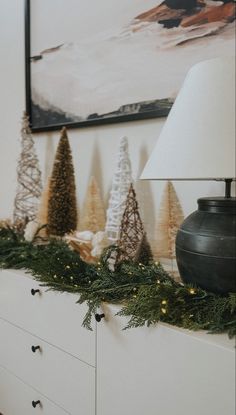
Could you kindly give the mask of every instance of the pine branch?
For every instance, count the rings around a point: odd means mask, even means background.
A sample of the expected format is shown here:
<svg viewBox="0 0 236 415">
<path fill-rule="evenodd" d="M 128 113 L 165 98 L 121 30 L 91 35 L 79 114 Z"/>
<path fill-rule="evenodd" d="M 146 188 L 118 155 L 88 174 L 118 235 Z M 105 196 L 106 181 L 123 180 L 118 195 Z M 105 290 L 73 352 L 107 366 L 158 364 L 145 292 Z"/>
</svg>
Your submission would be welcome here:
<svg viewBox="0 0 236 415">
<path fill-rule="evenodd" d="M 236 334 L 236 293 L 230 293 L 224 296 L 207 292 L 201 289 L 188 285 L 182 285 L 174 281 L 160 265 L 155 263 L 145 265 L 127 261 L 118 264 L 114 271 L 110 270 L 107 260 L 109 256 L 109 248 L 105 251 L 97 265 L 87 264 L 61 240 L 50 240 L 47 245 L 38 245 L 25 241 L 22 232 L 15 227 L 0 227 L 0 268 L 6 268 L 25 269 L 43 286 L 50 290 L 78 294 L 78 304 L 85 303 L 89 306 L 82 325 L 90 330 L 92 318 L 97 308 L 104 302 L 123 304 L 122 308 L 118 315 L 130 317 L 126 328 L 137 327 L 145 325 L 149 326 L 161 321 L 180 327 L 192 330 L 204 329 L 211 333 L 217 333 L 226 332 L 231 337 Z"/>
</svg>

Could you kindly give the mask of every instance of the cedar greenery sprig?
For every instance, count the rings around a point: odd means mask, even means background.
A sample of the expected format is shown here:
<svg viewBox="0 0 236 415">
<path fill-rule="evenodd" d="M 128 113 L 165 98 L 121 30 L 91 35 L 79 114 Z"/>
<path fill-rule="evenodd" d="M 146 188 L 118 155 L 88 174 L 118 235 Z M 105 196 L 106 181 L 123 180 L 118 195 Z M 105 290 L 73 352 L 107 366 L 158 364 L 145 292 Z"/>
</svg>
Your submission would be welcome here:
<svg viewBox="0 0 236 415">
<path fill-rule="evenodd" d="M 226 332 L 231 337 L 236 334 L 236 293 L 230 293 L 224 296 L 208 292 L 192 286 L 179 284 L 172 279 L 160 264 L 152 263 L 148 265 L 138 264 L 134 262 L 122 262 L 111 272 L 108 260 L 110 247 L 105 251 L 97 265 L 84 263 L 76 252 L 72 251 L 65 242 L 58 240 L 51 240 L 45 245 L 39 245 L 25 240 L 21 229 L 7 225 L 0 227 L 0 268 L 7 268 L 24 269 L 32 274 L 39 283 L 51 290 L 78 294 L 78 303 L 87 303 L 88 307 L 83 323 L 86 328 L 91 329 L 91 320 L 97 308 L 104 302 L 118 303 L 122 305 L 122 310 L 117 314 L 130 317 L 126 328 L 136 327 L 154 324 L 161 321 L 180 327 L 192 330 L 204 329 L 212 333 Z"/>
</svg>

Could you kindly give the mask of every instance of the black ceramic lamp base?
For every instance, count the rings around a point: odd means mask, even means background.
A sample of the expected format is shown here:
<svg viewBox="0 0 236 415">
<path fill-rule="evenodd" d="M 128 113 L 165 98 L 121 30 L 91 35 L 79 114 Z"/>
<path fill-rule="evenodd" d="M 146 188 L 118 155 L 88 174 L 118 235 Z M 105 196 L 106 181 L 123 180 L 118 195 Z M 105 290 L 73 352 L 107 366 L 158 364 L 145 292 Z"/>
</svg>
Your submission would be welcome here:
<svg viewBox="0 0 236 415">
<path fill-rule="evenodd" d="M 236 198 L 232 197 L 220 198 L 202 198 L 198 200 L 198 210 L 185 219 L 177 234 L 176 243 L 176 258 L 181 278 L 185 283 L 189 283 L 195 285 L 212 292 L 221 293 L 236 292 Z"/>
</svg>

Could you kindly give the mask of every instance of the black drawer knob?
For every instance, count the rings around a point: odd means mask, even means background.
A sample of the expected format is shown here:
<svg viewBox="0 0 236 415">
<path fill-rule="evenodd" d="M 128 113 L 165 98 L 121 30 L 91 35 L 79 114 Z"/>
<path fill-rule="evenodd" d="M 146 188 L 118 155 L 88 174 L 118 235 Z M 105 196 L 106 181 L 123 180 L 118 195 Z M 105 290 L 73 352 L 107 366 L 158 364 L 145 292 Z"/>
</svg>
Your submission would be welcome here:
<svg viewBox="0 0 236 415">
<path fill-rule="evenodd" d="M 40 347 L 39 345 L 36 346 L 32 346 L 31 349 L 33 353 L 34 353 L 41 348 Z"/>
<path fill-rule="evenodd" d="M 31 289 L 31 293 L 34 297 L 35 294 L 40 292 L 40 290 L 38 289 Z"/>
<path fill-rule="evenodd" d="M 36 400 L 38 401 L 32 401 L 32 405 L 35 409 L 37 405 L 40 405 L 40 400 Z"/>
<path fill-rule="evenodd" d="M 95 314 L 95 318 L 97 322 L 100 322 L 102 319 L 103 317 L 104 319 L 105 315 L 104 313 L 100 314 Z"/>
</svg>

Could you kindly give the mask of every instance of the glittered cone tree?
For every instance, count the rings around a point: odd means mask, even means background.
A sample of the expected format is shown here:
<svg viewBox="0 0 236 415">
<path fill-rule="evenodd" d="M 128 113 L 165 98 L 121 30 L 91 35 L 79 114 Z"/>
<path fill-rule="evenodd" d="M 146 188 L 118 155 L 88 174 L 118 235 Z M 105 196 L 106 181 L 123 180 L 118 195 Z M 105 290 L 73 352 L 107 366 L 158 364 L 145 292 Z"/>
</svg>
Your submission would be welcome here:
<svg viewBox="0 0 236 415">
<path fill-rule="evenodd" d="M 88 230 L 94 233 L 100 231 L 104 231 L 105 225 L 105 212 L 101 195 L 99 187 L 96 180 L 93 175 L 90 180 L 84 204 L 83 213 L 80 224 L 80 228 L 83 232 L 83 230 Z"/>
<path fill-rule="evenodd" d="M 49 235 L 58 236 L 62 236 L 76 229 L 77 221 L 77 213 L 76 192 L 74 170 L 71 151 L 67 135 L 66 127 L 64 127 L 61 133 L 61 137 L 57 149 L 49 187 L 49 197 L 48 204 L 47 231 Z"/>
<path fill-rule="evenodd" d="M 143 235 L 141 240 L 138 246 L 134 259 L 135 262 L 140 263 L 144 265 L 148 265 L 149 263 L 153 261 L 153 256 L 152 252 L 151 247 L 147 239 L 147 236 L 146 231 Z"/>
<path fill-rule="evenodd" d="M 125 207 L 126 201 L 127 196 L 132 179 L 131 163 L 130 161 L 128 149 L 128 141 L 126 137 L 122 137 L 120 141 L 119 149 L 116 168 L 114 175 L 113 174 L 112 187 L 110 192 L 110 196 L 108 204 L 107 215 L 105 230 L 107 234 L 108 238 L 111 243 L 116 243 L 119 238 L 121 222 Z"/>
<path fill-rule="evenodd" d="M 159 217 L 156 226 L 156 235 L 155 254 L 158 259 L 164 258 L 171 259 L 175 259 L 175 241 L 177 232 L 180 226 L 184 219 L 183 211 L 181 206 L 177 195 L 173 185 L 169 180 L 166 185 L 161 203 L 159 213 Z"/>
<path fill-rule="evenodd" d="M 144 233 L 143 225 L 140 216 L 138 207 L 138 203 L 136 198 L 136 194 L 132 184 L 131 183 L 129 190 L 126 201 L 126 204 L 121 223 L 120 236 L 118 243 L 118 253 L 116 259 L 116 264 L 121 261 L 134 260 L 141 241 L 143 237 Z"/>
<path fill-rule="evenodd" d="M 13 219 L 14 223 L 25 222 L 33 220 L 36 218 L 39 200 L 42 190 L 41 172 L 39 166 L 39 162 L 36 153 L 34 142 L 29 124 L 29 119 L 26 113 L 24 113 L 22 121 L 21 136 L 21 152 L 17 167 L 17 189 L 14 204 Z"/>
</svg>

